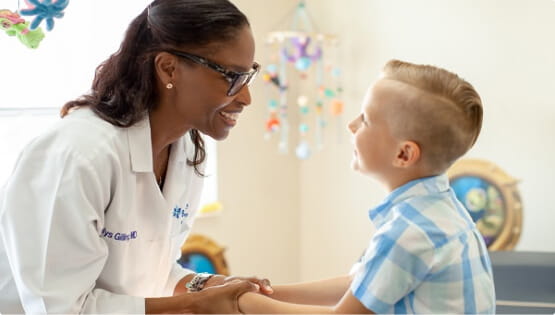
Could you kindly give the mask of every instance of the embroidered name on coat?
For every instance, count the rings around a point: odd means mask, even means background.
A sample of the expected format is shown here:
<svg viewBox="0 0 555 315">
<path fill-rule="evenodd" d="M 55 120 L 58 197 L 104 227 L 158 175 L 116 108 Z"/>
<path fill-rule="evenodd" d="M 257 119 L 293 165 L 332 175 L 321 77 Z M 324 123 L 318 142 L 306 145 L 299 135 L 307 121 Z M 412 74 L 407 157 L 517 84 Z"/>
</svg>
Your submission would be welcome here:
<svg viewBox="0 0 555 315">
<path fill-rule="evenodd" d="M 136 231 L 132 231 L 128 233 L 116 232 L 116 233 L 108 231 L 106 228 L 103 228 L 100 236 L 103 237 L 116 240 L 119 241 L 129 241 L 137 238 L 138 236 L 138 232 Z"/>
</svg>

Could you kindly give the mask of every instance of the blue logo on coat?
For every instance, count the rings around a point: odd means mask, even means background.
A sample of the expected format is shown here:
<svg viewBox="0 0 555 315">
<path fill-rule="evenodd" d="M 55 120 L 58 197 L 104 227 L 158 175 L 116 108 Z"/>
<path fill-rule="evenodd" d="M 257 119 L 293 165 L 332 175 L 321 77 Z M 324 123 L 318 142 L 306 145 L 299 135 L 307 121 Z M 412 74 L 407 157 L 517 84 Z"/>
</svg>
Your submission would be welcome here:
<svg viewBox="0 0 555 315">
<path fill-rule="evenodd" d="M 177 205 L 174 207 L 173 212 L 173 217 L 178 220 L 181 220 L 180 224 L 181 223 L 183 223 L 183 218 L 187 218 L 189 215 L 189 213 L 187 211 L 189 207 L 189 206 L 188 202 L 185 206 L 185 209 L 183 209 Z"/>
</svg>

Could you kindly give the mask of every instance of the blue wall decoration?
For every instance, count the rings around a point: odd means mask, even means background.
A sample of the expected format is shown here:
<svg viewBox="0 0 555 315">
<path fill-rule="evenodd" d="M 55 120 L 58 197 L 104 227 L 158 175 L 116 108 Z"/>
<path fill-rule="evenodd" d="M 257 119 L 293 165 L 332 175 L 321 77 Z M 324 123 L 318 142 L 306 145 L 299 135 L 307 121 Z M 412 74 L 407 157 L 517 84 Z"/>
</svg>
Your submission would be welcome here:
<svg viewBox="0 0 555 315">
<path fill-rule="evenodd" d="M 458 200 L 462 202 L 468 211 L 483 237 L 489 250 L 512 250 L 517 243 L 521 233 L 522 223 L 522 206 L 520 196 L 517 187 L 517 181 L 494 164 L 488 161 L 475 159 L 463 159 L 455 163 L 448 172 L 450 184 L 454 191 Z"/>
</svg>

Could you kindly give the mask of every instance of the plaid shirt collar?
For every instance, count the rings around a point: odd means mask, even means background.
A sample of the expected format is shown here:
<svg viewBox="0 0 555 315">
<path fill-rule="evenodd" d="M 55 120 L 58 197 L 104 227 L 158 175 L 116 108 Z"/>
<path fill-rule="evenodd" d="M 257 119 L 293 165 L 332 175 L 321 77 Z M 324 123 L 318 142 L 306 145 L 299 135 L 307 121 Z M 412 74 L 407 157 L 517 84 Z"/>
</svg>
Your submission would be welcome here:
<svg viewBox="0 0 555 315">
<path fill-rule="evenodd" d="M 445 192 L 450 190 L 449 180 L 446 174 L 442 174 L 436 176 L 426 177 L 413 180 L 397 188 L 388 195 L 381 204 L 369 210 L 369 216 L 377 228 L 381 227 L 385 223 L 386 223 L 392 208 L 396 205 L 412 197 L 429 195 L 429 194 Z"/>
</svg>

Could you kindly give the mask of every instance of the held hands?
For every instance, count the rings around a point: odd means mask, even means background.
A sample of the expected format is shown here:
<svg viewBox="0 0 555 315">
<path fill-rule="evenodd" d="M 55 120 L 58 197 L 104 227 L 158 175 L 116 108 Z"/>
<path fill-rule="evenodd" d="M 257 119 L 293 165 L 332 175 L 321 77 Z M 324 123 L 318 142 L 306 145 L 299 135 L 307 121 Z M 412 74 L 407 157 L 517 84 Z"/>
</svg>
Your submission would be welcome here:
<svg viewBox="0 0 555 315">
<path fill-rule="evenodd" d="M 206 288 L 221 285 L 233 282 L 239 280 L 243 281 L 247 281 L 255 285 L 260 292 L 261 293 L 268 295 L 273 293 L 273 289 L 271 286 L 270 282 L 267 278 L 262 279 L 255 277 L 243 277 L 231 276 L 215 275 L 209 278 L 204 287 Z"/>
<path fill-rule="evenodd" d="M 247 292 L 258 292 L 257 285 L 245 280 L 236 280 L 224 284 L 205 288 L 199 291 L 186 293 L 182 292 L 171 297 L 153 298 L 145 298 L 145 314 L 152 314 L 170 313 L 174 314 L 207 314 L 211 313 L 216 314 L 223 314 L 240 313 L 238 305 L 238 297 Z"/>
<path fill-rule="evenodd" d="M 200 314 L 217 313 L 221 314 L 240 313 L 238 302 L 238 298 L 243 294 L 249 292 L 254 292 L 266 294 L 272 294 L 273 290 L 268 279 L 260 279 L 256 277 L 229 277 L 221 275 L 211 275 L 207 277 L 203 274 L 197 274 L 188 276 L 182 279 L 176 287 L 174 299 L 178 300 L 176 308 L 170 307 L 172 312 L 179 309 L 178 313 L 195 313 Z M 159 309 L 154 307 L 150 309 L 153 313 L 160 313 L 167 312 L 169 309 Z M 198 279 L 193 279 L 198 276 Z M 165 304 L 166 308 L 169 305 Z"/>
<path fill-rule="evenodd" d="M 191 301 L 192 301 L 190 307 L 184 306 L 184 311 L 199 314 L 223 314 L 240 313 L 238 305 L 238 297 L 247 292 L 258 292 L 258 286 L 247 280 L 231 280 L 219 285 L 207 286 L 198 292 L 190 293 Z"/>
</svg>

